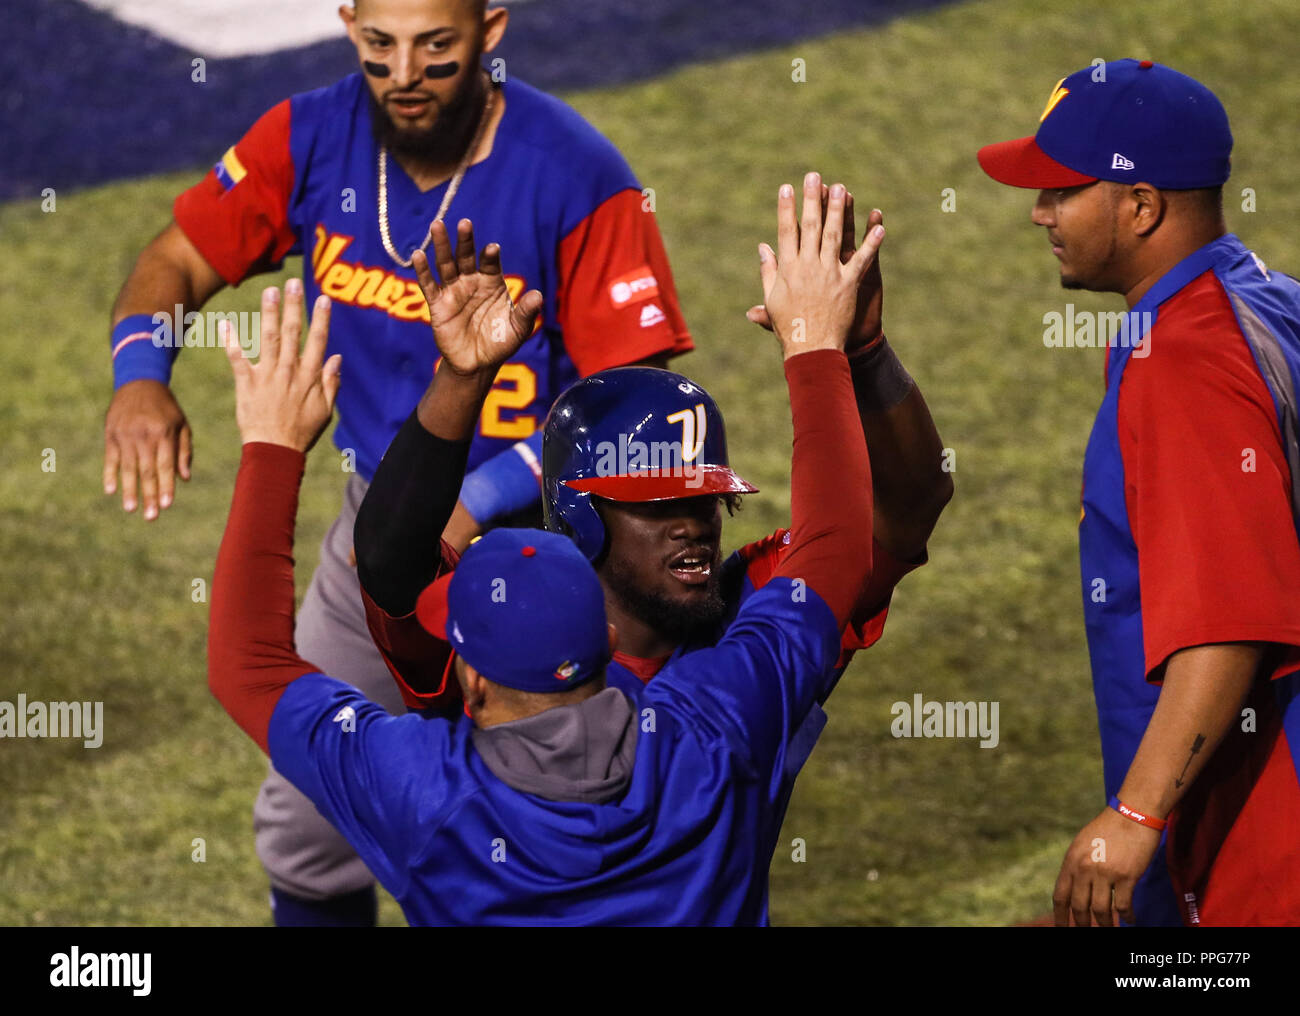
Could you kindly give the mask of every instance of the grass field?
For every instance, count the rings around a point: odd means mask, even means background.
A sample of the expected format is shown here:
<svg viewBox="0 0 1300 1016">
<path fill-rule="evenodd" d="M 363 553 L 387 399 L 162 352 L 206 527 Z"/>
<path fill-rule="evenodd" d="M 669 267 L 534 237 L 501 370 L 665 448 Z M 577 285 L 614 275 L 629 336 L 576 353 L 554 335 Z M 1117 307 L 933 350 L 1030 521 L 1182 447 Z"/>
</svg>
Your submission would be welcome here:
<svg viewBox="0 0 1300 1016">
<path fill-rule="evenodd" d="M 814 167 L 886 212 L 886 330 L 924 391 L 955 462 L 956 495 L 932 540 L 930 563 L 897 591 L 885 640 L 857 659 L 830 703 L 831 723 L 798 786 L 770 875 L 774 924 L 1009 924 L 1043 913 L 1066 843 L 1103 802 L 1074 545 L 1082 451 L 1102 388 L 1099 351 L 1043 348 L 1043 314 L 1066 303 L 1045 238 L 1028 223 L 1032 195 L 989 182 L 973 159 L 978 145 L 1031 132 L 1054 81 L 1095 58 L 1152 57 L 1207 81 L 1229 108 L 1238 145 L 1227 200 L 1229 226 L 1277 268 L 1300 270 L 1296 230 L 1300 67 L 1293 58 L 1300 10 L 1291 0 L 1059 4 L 987 0 L 861 32 L 688 69 L 655 82 L 566 97 L 621 147 L 655 199 L 697 352 L 677 364 L 709 388 L 727 417 L 734 465 L 763 489 L 727 527 L 730 547 L 765 533 L 787 517 L 789 427 L 776 345 L 742 317 L 757 293 L 755 244 L 773 233 L 775 188 Z M 206 604 L 192 601 L 193 579 L 210 580 L 239 454 L 228 369 L 219 350 L 187 350 L 174 384 L 196 432 L 195 478 L 158 522 L 146 524 L 100 493 L 102 419 L 110 391 L 105 334 L 110 304 L 137 251 L 168 219 L 171 197 L 195 176 L 183 173 L 59 196 L 53 215 L 31 202 L 0 207 L 0 312 L 6 347 L 0 430 L 0 700 L 103 700 L 106 735 L 96 751 L 53 740 L 0 740 L 0 924 L 267 924 L 266 882 L 253 850 L 249 810 L 265 762 L 206 692 Z M 890 735 L 891 703 L 924 698 L 999 701 L 1000 745 L 988 751 L 972 740 L 896 740 Z M 300 595 L 343 489 L 337 454 L 323 441 L 310 461 L 298 531 Z M 253 310 L 261 280 L 220 295 L 213 307 Z M 1119 298 L 1069 294 L 1084 309 L 1118 309 Z M 791 82 L 793 59 L 806 61 L 806 83 Z M 804 839 L 807 861 L 793 862 L 789 843 Z M 402 923 L 396 904 L 385 900 L 383 922 Z M 1240 210 L 1245 187 L 1254 189 L 1256 212 Z M 205 840 L 206 861 L 191 861 L 195 838 Z M 956 211 L 941 211 L 944 188 L 953 188 Z"/>
</svg>

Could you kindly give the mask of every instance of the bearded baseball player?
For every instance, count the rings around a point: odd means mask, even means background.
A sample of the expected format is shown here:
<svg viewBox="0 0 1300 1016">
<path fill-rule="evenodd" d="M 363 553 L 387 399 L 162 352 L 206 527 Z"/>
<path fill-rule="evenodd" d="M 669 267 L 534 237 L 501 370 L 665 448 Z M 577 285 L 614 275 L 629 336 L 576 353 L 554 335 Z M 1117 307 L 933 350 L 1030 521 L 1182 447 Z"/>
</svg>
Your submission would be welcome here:
<svg viewBox="0 0 1300 1016">
<path fill-rule="evenodd" d="M 534 529 L 496 529 L 466 551 L 455 570 L 422 592 L 416 612 L 423 626 L 457 646 L 455 672 L 467 715 L 396 717 L 296 654 L 288 621 L 293 603 L 292 532 L 304 455 L 327 421 L 337 383 L 337 359 L 321 367 L 328 306 L 319 306 L 304 357 L 296 355 L 302 310 L 295 299 L 286 309 L 284 335 L 270 341 L 270 362 L 252 368 L 231 345 L 244 454 L 214 580 L 209 682 L 236 721 L 346 834 L 415 924 L 760 924 L 765 918 L 769 827 L 783 804 L 784 771 L 795 728 L 833 681 L 844 626 L 872 567 L 872 476 L 844 349 L 859 283 L 882 235 L 877 233 L 844 265 L 839 260 L 845 191 L 835 187 L 822 225 L 817 193 L 800 239 L 767 274 L 767 310 L 783 350 L 794 425 L 791 538 L 770 581 L 747 599 L 719 642 L 669 662 L 650 685 L 607 686 L 605 672 L 619 630 L 606 622 L 605 591 L 578 543 Z M 437 225 L 441 288 L 418 261 L 444 363 L 419 416 L 432 440 L 465 451 L 498 364 L 528 333 L 544 299 L 532 290 L 512 307 L 492 244 L 477 265 L 469 226 L 462 235 L 468 252 L 452 262 L 445 232 Z M 706 489 L 735 488 L 739 481 L 709 455 L 701 477 Z M 697 474 L 693 457 L 672 464 Z"/>
<path fill-rule="evenodd" d="M 438 356 L 430 331 L 429 309 L 411 266 L 412 253 L 428 244 L 430 221 L 468 215 L 507 250 L 502 283 L 516 296 L 535 286 L 544 298 L 532 332 L 495 374 L 467 453 L 468 473 L 446 536 L 458 548 L 495 520 L 536 509 L 540 491 L 540 425 L 555 395 L 576 379 L 607 367 L 640 362 L 658 363 L 691 348 L 655 219 L 643 206 L 641 187 L 618 152 L 570 108 L 515 78 L 481 66 L 507 29 L 508 13 L 481 0 L 362 0 L 339 10 L 363 70 L 327 88 L 294 96 L 272 108 L 228 150 L 207 177 L 175 199 L 174 220 L 142 253 L 114 306 L 112 348 L 115 391 L 105 425 L 104 488 L 150 520 L 173 502 L 175 475 L 190 478 L 191 430 L 168 386 L 177 344 L 161 341 L 157 314 L 200 307 L 218 291 L 302 253 L 305 278 L 285 285 L 288 297 L 327 295 L 335 304 L 329 351 L 347 356 L 334 437 L 347 478 L 342 510 L 323 543 L 321 557 L 297 620 L 298 650 L 394 711 L 403 705 L 367 632 L 352 554 L 353 517 L 381 455 L 430 382 Z M 272 768 L 253 811 L 258 854 L 270 877 L 275 921 L 282 925 L 363 925 L 375 922 L 376 900 L 371 873 L 314 806 Z M 277 315 L 279 295 L 271 289 L 262 300 L 263 321 Z"/>
<path fill-rule="evenodd" d="M 571 537 L 597 570 L 609 619 L 621 634 L 607 673 L 608 684 L 631 694 L 673 663 L 720 642 L 752 596 L 784 567 L 791 534 L 784 529 L 721 559 L 721 507 L 754 490 L 729 467 L 722 416 L 703 388 L 670 371 L 636 367 L 605 371 L 576 383 L 560 397 L 547 420 L 543 463 L 548 528 Z M 874 537 L 870 580 L 858 588 L 841 635 L 841 657 L 819 694 L 793 722 L 765 829 L 766 858 L 770 859 L 794 780 L 827 721 L 821 706 L 855 650 L 870 647 L 881 635 L 892 589 L 902 576 L 925 560 L 927 539 L 953 488 L 942 466 L 942 447 L 925 402 L 882 336 L 880 275 L 875 262 L 860 286 L 847 357 L 858 411 L 842 437 L 849 442 L 865 437 L 872 459 Z M 371 629 L 411 707 L 457 711 L 461 700 L 451 661 L 456 642 L 431 635 L 417 618 L 417 597 L 435 576 L 455 567 L 456 551 L 438 538 L 468 453 L 465 437 L 438 426 L 433 408 L 445 404 L 454 375 L 440 373 L 387 452 L 358 515 L 355 540 Z M 851 208 L 851 196 L 838 187 L 827 193 L 817 173 L 805 179 L 801 223 L 792 187 L 783 187 L 778 200 L 778 251 L 760 246 L 765 306 L 751 310 L 750 319 L 768 324 L 790 281 L 776 269 L 795 261 L 800 236 L 816 235 L 822 199 Z M 472 241 L 462 227 L 454 256 L 439 227 L 434 239 L 440 277 L 473 265 Z M 819 526 L 851 525 L 846 502 L 828 497 L 815 507 Z M 481 393 L 461 384 L 462 412 L 472 413 Z M 808 457 L 829 456 L 819 468 L 833 470 L 838 449 L 807 448 Z M 647 449 L 677 449 L 675 461 L 645 461 Z M 853 257 L 851 216 L 842 234 L 844 259 Z M 873 212 L 866 245 L 878 246 L 879 212 Z"/>
</svg>

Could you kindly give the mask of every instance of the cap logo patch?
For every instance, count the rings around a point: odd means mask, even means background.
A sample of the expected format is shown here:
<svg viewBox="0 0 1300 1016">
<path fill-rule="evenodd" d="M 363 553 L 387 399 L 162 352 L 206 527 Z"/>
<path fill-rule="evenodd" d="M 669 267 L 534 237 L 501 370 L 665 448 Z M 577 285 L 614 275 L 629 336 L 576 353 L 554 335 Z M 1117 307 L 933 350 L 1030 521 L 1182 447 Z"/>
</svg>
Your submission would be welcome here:
<svg viewBox="0 0 1300 1016">
<path fill-rule="evenodd" d="M 566 681 L 572 678 L 577 672 L 579 668 L 579 664 L 571 661 L 567 661 L 555 670 L 554 676 L 561 681 Z"/>
<path fill-rule="evenodd" d="M 1117 152 L 1113 154 L 1111 169 L 1116 169 L 1130 171 L 1134 169 L 1134 162 Z"/>
<path fill-rule="evenodd" d="M 1056 83 L 1040 118 L 1040 123 L 1045 120 L 1061 100 L 1069 94 L 1069 89 L 1061 87 L 1065 79 L 1064 77 Z"/>
<path fill-rule="evenodd" d="M 464 643 L 464 638 L 456 622 L 453 622 L 452 631 L 453 638 L 459 643 Z"/>
</svg>

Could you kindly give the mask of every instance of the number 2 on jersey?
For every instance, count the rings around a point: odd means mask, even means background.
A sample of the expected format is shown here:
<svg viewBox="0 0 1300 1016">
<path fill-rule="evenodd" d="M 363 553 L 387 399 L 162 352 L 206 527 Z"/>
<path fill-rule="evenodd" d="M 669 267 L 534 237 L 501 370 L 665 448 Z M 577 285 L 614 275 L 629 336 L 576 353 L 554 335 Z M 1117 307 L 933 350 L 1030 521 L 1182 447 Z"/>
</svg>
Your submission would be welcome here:
<svg viewBox="0 0 1300 1016">
<path fill-rule="evenodd" d="M 494 383 L 484 403 L 480 420 L 480 432 L 484 437 L 518 440 L 529 437 L 537 428 L 537 418 L 533 415 L 523 415 L 504 420 L 500 417 L 502 410 L 518 410 L 526 408 L 535 400 L 537 393 L 536 375 L 531 367 L 520 363 L 506 363 L 501 366 Z"/>
</svg>

